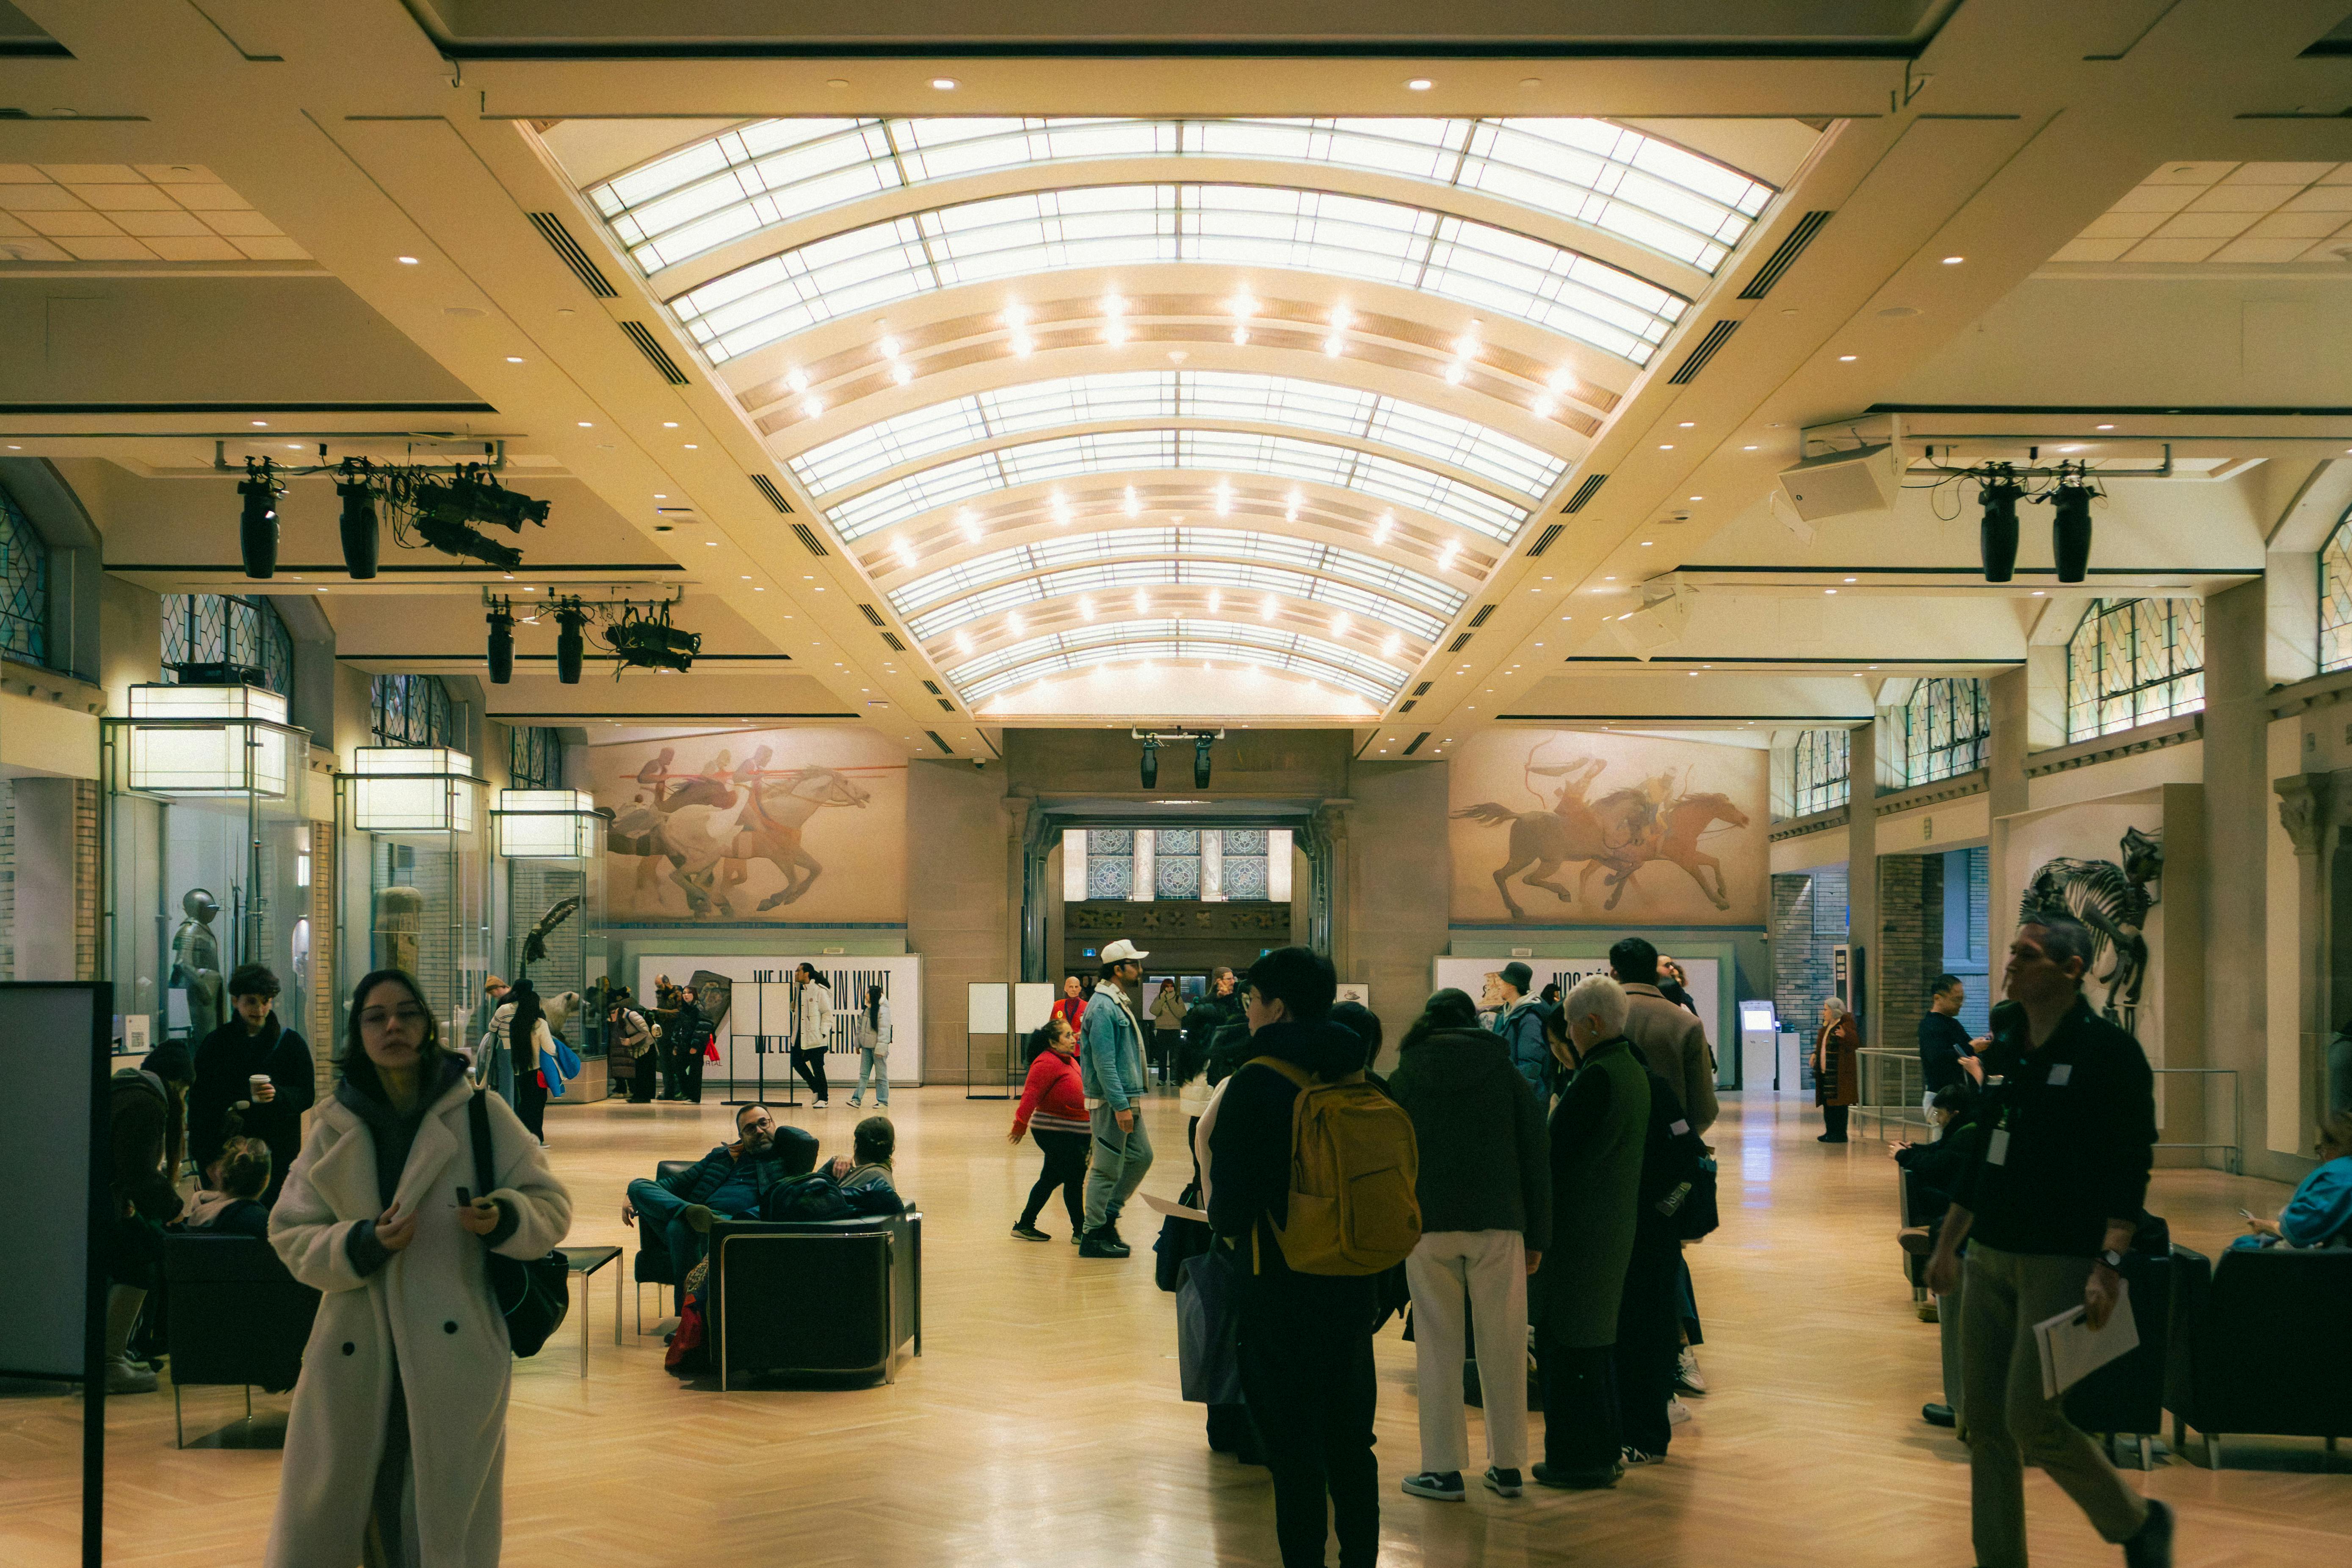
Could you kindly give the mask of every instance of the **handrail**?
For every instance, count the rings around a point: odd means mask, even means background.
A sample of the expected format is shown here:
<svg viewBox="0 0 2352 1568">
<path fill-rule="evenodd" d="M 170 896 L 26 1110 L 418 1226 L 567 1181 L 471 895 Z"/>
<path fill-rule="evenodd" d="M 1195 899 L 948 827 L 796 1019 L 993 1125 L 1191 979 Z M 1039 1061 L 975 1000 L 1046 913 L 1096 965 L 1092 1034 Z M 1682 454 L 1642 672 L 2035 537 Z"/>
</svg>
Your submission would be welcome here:
<svg viewBox="0 0 2352 1568">
<path fill-rule="evenodd" d="M 2201 1151 L 2218 1149 L 2225 1150 L 2225 1170 L 2231 1174 L 2242 1174 L 2242 1086 L 2238 1069 L 2216 1068 L 2152 1068 L 2151 1072 L 2159 1076 L 2227 1077 L 2230 1081 L 2231 1098 L 2231 1142 L 2159 1142 L 2152 1146 L 2157 1149 L 2193 1149 Z"/>
<path fill-rule="evenodd" d="M 1906 1128 L 1929 1129 L 1928 1118 L 1921 1107 L 1923 1079 L 1915 1076 L 1922 1069 L 1916 1052 L 1888 1047 L 1862 1047 L 1854 1053 L 1863 1068 L 1862 1091 L 1853 1109 L 1857 1119 L 1865 1114 L 1876 1117 L 1876 1131 L 1883 1135 L 1890 1120 Z M 2231 1174 L 2242 1173 L 2242 1098 L 2239 1069 L 2220 1068 L 2152 1068 L 2156 1076 L 2223 1077 L 2230 1080 L 2231 1104 L 2230 1110 L 2231 1139 L 2201 1142 L 2159 1141 L 2152 1148 L 2224 1152 L 2224 1169 Z M 1898 1098 L 1890 1101 L 1885 1097 L 1885 1068 L 1871 1065 L 1894 1060 Z"/>
</svg>

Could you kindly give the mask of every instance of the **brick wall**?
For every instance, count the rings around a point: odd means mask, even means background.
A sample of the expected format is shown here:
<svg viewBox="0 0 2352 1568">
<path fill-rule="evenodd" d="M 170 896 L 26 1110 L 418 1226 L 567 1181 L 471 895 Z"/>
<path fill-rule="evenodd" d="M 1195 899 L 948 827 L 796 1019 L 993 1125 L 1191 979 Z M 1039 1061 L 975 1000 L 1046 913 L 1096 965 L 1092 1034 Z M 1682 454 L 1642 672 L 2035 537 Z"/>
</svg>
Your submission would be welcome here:
<svg viewBox="0 0 2352 1568">
<path fill-rule="evenodd" d="M 1784 1028 L 1790 1028 L 1809 1043 L 1817 1030 L 1821 1004 L 1832 993 L 1832 949 L 1848 940 L 1848 879 L 1843 864 L 1771 877 L 1770 931 L 1774 953 L 1774 1006 Z M 1811 1087 L 1810 1066 L 1803 1066 L 1804 1087 Z"/>
<path fill-rule="evenodd" d="M 1874 1012 L 1882 1037 L 1865 1043 L 1900 1050 L 1916 1045 L 1917 1022 L 1927 1010 L 1933 981 L 1944 964 L 1944 860 L 1936 855 L 1881 856 L 1878 866 L 1881 924 L 1879 971 L 1882 994 Z M 1896 1080 L 1889 1074 L 1885 1080 L 1891 1087 Z"/>
<path fill-rule="evenodd" d="M 99 826 L 100 791 L 97 780 L 74 780 L 73 799 L 74 847 L 73 869 L 74 942 L 74 973 L 76 980 L 88 981 L 97 978 L 98 931 L 101 905 L 98 874 L 100 842 Z"/>
</svg>

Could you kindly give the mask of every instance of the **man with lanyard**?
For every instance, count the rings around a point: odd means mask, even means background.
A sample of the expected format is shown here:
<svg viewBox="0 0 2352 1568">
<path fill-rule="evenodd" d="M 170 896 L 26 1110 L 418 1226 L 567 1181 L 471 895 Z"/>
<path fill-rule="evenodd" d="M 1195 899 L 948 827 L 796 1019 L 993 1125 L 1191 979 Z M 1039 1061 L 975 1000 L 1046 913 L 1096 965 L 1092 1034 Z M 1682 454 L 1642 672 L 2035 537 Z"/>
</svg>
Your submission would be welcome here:
<svg viewBox="0 0 2352 1568">
<path fill-rule="evenodd" d="M 2001 1021 L 2000 1056 L 2008 1070 L 1979 1119 L 1987 1131 L 1978 1155 L 1963 1172 L 1927 1272 L 1929 1288 L 1945 1296 L 1960 1284 L 1962 1404 L 1971 1457 L 1973 1542 L 1979 1568 L 2024 1568 L 2027 1561 L 2022 1463 L 2031 1458 L 2083 1509 L 2104 1540 L 2123 1545 L 2126 1568 L 2169 1568 L 2174 1529 L 2172 1510 L 2127 1488 L 2097 1443 L 2069 1423 L 2060 1399 L 2044 1399 L 2034 1325 L 2081 1305 L 2092 1331 L 2105 1329 L 2124 1292 L 2119 1271 L 2142 1215 L 2156 1135 L 2151 1072 L 2136 1040 L 2093 1012 L 2081 986 L 2095 944 L 2086 927 L 2063 912 L 2035 911 L 2010 944 L 2003 989 L 2019 1008 Z"/>
<path fill-rule="evenodd" d="M 1086 1233 L 1080 1244 L 1080 1257 L 1126 1258 L 1131 1250 L 1118 1236 L 1115 1225 L 1124 1203 L 1133 1194 L 1152 1163 L 1153 1152 L 1142 1118 L 1140 1102 L 1146 1085 L 1142 1037 L 1136 999 L 1141 982 L 1141 961 L 1148 955 L 1124 938 L 1108 944 L 1102 951 L 1102 979 L 1087 1006 L 1081 1033 L 1080 1077 L 1092 1123 L 1092 1162 L 1085 1190 Z"/>
</svg>

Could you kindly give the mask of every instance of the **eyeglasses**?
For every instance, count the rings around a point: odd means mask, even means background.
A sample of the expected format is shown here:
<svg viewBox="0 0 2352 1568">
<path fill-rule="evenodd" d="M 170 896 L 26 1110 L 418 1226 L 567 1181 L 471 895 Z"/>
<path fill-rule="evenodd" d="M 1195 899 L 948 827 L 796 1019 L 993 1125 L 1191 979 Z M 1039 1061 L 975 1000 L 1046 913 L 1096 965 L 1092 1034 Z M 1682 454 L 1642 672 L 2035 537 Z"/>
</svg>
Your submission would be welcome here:
<svg viewBox="0 0 2352 1568">
<path fill-rule="evenodd" d="M 358 1020 L 363 1028 L 381 1028 L 394 1020 L 404 1026 L 422 1026 L 429 1016 L 424 1009 L 412 1005 L 403 1005 L 388 1010 L 381 1007 L 363 1010 L 358 1016 Z"/>
</svg>

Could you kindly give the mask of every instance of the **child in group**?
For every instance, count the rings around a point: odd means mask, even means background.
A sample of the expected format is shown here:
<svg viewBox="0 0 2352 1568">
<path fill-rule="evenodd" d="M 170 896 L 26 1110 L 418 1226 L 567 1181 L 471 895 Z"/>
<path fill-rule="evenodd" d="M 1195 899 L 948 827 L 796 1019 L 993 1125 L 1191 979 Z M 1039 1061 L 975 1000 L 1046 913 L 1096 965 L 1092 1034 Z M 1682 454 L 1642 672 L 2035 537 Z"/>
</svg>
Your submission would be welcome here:
<svg viewBox="0 0 2352 1568">
<path fill-rule="evenodd" d="M 215 1185 L 195 1192 L 180 1221 L 186 1227 L 267 1239 L 269 1208 L 260 1201 L 271 1182 L 273 1163 L 268 1145 L 260 1139 L 234 1135 L 226 1142 L 222 1154 L 211 1169 Z"/>
</svg>

